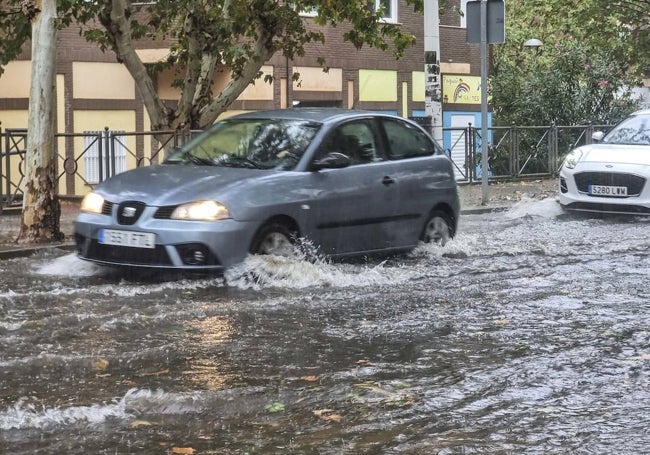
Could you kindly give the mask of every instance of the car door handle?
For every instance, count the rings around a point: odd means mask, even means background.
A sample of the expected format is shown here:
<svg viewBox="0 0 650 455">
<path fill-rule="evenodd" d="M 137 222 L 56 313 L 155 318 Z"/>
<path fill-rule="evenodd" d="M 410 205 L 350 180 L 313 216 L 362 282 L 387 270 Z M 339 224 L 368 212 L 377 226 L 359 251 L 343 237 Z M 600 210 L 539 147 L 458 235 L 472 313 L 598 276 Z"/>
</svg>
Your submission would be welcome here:
<svg viewBox="0 0 650 455">
<path fill-rule="evenodd" d="M 395 183 L 395 180 L 392 178 L 388 176 L 385 176 L 382 180 L 382 184 L 386 186 L 387 186 L 391 185 Z"/>
</svg>

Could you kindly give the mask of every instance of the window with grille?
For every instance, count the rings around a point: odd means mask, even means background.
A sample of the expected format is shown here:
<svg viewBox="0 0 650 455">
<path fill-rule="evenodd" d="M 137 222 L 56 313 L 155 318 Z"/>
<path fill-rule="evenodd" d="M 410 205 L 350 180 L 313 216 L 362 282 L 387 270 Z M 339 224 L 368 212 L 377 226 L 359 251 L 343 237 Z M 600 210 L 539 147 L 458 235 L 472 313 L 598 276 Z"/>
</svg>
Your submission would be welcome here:
<svg viewBox="0 0 650 455">
<path fill-rule="evenodd" d="M 94 184 L 104 180 L 116 174 L 126 171 L 126 137 L 123 135 L 124 131 L 84 131 L 84 152 L 85 178 L 88 183 Z M 101 169 L 101 180 L 100 177 L 100 167 Z"/>
</svg>

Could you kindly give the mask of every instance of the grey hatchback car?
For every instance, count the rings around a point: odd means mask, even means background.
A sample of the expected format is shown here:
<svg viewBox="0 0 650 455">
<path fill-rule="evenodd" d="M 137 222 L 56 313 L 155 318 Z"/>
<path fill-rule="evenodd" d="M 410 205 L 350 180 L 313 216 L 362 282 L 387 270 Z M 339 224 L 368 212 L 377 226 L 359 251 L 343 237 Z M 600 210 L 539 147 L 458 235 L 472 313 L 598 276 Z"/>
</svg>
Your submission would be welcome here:
<svg viewBox="0 0 650 455">
<path fill-rule="evenodd" d="M 75 222 L 75 238 L 78 257 L 108 266 L 210 270 L 227 268 L 243 261 L 250 254 L 285 254 L 300 241 L 312 245 L 321 254 L 334 258 L 382 253 L 406 252 L 416 247 L 419 242 L 445 242 L 455 235 L 459 214 L 459 199 L 452 163 L 438 144 L 417 123 L 392 115 L 367 111 L 298 108 L 241 114 L 220 121 L 169 155 L 163 164 L 137 168 L 117 175 L 100 184 L 82 200 L 80 213 Z"/>
</svg>

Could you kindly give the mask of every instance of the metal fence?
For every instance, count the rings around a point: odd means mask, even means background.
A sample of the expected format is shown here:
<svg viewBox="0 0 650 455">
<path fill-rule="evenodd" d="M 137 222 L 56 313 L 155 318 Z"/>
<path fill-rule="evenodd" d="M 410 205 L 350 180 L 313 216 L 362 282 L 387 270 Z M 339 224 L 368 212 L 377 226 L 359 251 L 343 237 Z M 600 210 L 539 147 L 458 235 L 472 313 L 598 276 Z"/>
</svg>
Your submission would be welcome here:
<svg viewBox="0 0 650 455">
<path fill-rule="evenodd" d="M 181 133 L 174 131 L 144 132 L 111 131 L 107 126 L 104 130 L 80 133 L 63 133 L 55 134 L 54 146 L 57 158 L 56 171 L 59 197 L 77 197 L 86 193 L 89 189 L 119 172 L 160 162 L 168 150 L 181 145 L 198 132 Z M 27 129 L 0 129 L 0 214 L 5 209 L 21 206 L 26 180 L 25 157 L 27 147 Z"/>
<path fill-rule="evenodd" d="M 596 125 L 560 126 L 553 124 L 549 126 L 496 126 L 487 129 L 488 171 L 488 180 L 506 180 L 556 176 L 564 158 L 572 149 L 592 142 L 592 136 L 595 131 L 608 131 L 612 125 Z M 445 145 L 448 153 L 454 163 L 457 181 L 471 183 L 482 179 L 482 145 L 481 128 L 470 125 L 464 128 L 443 128 L 443 136 L 452 137 Z M 414 119 L 426 129 L 431 127 L 429 117 L 419 117 Z M 445 132 L 452 133 L 446 136 Z"/>
<path fill-rule="evenodd" d="M 175 131 L 137 132 L 113 131 L 107 127 L 102 131 L 68 134 L 55 134 L 58 192 L 61 197 L 76 197 L 82 195 L 95 185 L 117 173 L 137 167 L 158 163 L 171 148 L 181 145 L 191 138 L 198 131 L 182 134 Z M 593 132 L 597 130 L 607 131 L 610 125 L 557 126 L 513 126 L 488 128 L 488 179 L 493 180 L 556 176 L 565 155 L 573 148 L 590 143 Z M 25 155 L 27 147 L 27 131 L 23 129 L 0 129 L 0 210 L 21 205 L 25 183 Z M 480 128 L 469 125 L 464 128 L 446 128 L 442 131 L 450 133 L 452 139 L 447 145 L 447 151 L 454 163 L 457 181 L 469 183 L 480 181 L 482 177 L 481 160 L 482 139 Z M 429 117 L 413 118 L 426 128 L 431 126 Z"/>
</svg>

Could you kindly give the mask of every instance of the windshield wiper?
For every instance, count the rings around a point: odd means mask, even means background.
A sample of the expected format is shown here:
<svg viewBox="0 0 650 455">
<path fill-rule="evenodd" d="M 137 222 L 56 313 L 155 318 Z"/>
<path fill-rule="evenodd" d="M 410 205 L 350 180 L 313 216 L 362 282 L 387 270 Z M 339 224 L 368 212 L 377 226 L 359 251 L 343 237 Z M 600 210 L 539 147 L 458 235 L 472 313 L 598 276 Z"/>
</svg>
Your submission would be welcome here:
<svg viewBox="0 0 650 455">
<path fill-rule="evenodd" d="M 213 161 L 207 158 L 198 157 L 188 152 L 184 157 L 184 158 L 188 159 L 190 163 L 201 165 L 206 165 L 213 166 L 217 164 Z"/>
<path fill-rule="evenodd" d="M 257 169 L 261 169 L 260 165 L 256 162 L 244 156 L 235 156 L 229 155 L 224 157 L 220 157 L 217 163 L 224 166 L 235 167 L 239 167 L 241 164 L 245 167 Z"/>
</svg>

